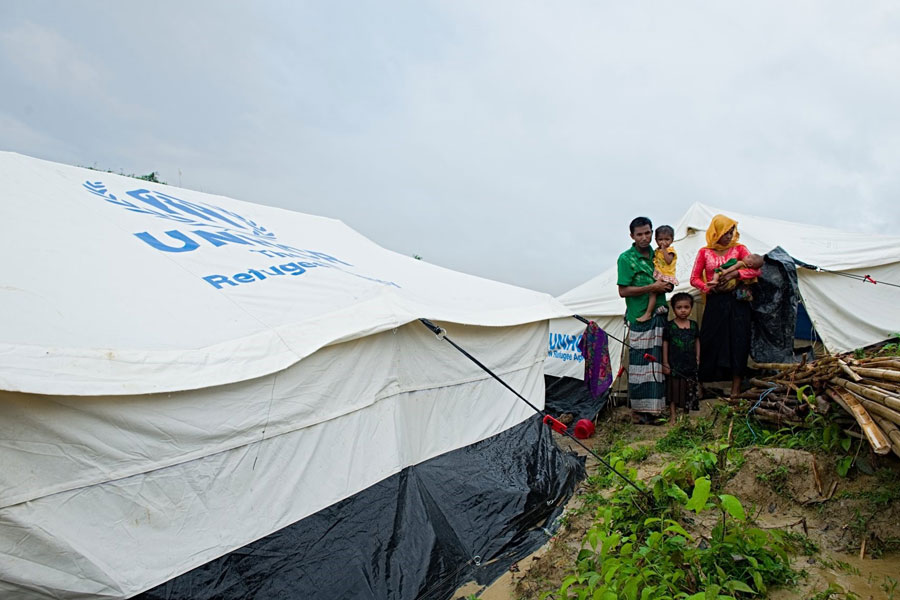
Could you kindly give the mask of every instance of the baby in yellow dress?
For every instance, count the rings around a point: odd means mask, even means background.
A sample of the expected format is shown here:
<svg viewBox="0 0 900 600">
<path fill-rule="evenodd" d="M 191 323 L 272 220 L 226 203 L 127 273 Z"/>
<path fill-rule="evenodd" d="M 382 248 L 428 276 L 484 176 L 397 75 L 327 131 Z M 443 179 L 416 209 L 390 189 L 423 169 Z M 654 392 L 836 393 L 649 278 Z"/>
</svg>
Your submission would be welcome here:
<svg viewBox="0 0 900 600">
<path fill-rule="evenodd" d="M 675 277 L 677 257 L 677 253 L 671 246 L 674 240 L 674 229 L 666 224 L 656 228 L 655 236 L 657 247 L 653 255 L 654 269 L 654 279 L 658 281 L 664 281 L 675 286 L 679 283 Z M 637 322 L 645 322 L 651 319 L 656 309 L 656 293 L 650 293 L 648 307 L 643 315 L 637 318 Z M 665 307 L 660 307 L 660 315 L 666 312 Z"/>
</svg>

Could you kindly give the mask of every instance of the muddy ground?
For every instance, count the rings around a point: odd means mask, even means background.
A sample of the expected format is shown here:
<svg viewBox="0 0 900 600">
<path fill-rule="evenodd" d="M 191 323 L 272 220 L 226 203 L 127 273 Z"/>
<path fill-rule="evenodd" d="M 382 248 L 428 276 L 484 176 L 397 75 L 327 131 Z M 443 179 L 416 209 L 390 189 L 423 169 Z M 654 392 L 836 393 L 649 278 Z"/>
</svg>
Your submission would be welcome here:
<svg viewBox="0 0 900 600">
<path fill-rule="evenodd" d="M 795 587 L 771 590 L 768 597 L 775 600 L 804 599 L 827 600 L 900 598 L 900 501 L 880 497 L 872 491 L 884 488 L 885 466 L 900 482 L 900 461 L 893 455 L 877 460 L 881 476 L 856 473 L 844 479 L 837 475 L 833 456 L 811 454 L 803 450 L 752 447 L 744 451 L 745 461 L 723 491 L 737 496 L 762 528 L 775 528 L 804 534 L 809 540 L 809 547 L 793 558 L 793 567 L 804 574 Z M 585 491 L 583 486 L 574 495 L 561 519 L 559 529 L 550 542 L 530 557 L 521 561 L 485 590 L 474 584 L 462 587 L 454 598 L 470 598 L 473 594 L 484 600 L 532 600 L 557 587 L 563 578 L 571 573 L 585 533 L 593 522 L 594 515 L 582 508 Z M 619 438 L 634 447 L 646 445 L 651 450 L 646 459 L 636 465 L 639 478 L 646 480 L 659 473 L 673 456 L 656 450 L 655 442 L 669 431 L 669 425 L 649 426 L 631 425 L 627 409 L 617 408 L 604 415 L 590 446 L 601 452 Z M 583 450 L 566 438 L 556 437 L 560 446 L 585 455 Z M 712 401 L 705 401 L 698 417 L 712 419 Z M 597 473 L 598 464 L 588 455 L 588 473 Z M 712 528 L 712 523 L 697 522 L 697 529 Z"/>
</svg>

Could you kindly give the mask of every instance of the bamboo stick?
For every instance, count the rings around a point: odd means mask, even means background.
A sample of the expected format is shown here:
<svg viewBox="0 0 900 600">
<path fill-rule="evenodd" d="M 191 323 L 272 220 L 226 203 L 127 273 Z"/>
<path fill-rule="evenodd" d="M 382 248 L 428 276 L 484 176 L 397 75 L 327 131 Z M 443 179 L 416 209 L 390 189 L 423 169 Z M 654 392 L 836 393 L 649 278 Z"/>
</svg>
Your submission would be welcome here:
<svg viewBox="0 0 900 600">
<path fill-rule="evenodd" d="M 844 409 L 847 413 L 853 415 L 852 411 L 849 406 L 839 394 L 833 389 L 827 389 L 826 391 L 827 395 Z"/>
<path fill-rule="evenodd" d="M 854 383 L 840 377 L 836 377 L 831 380 L 832 383 L 854 392 L 869 399 L 882 404 L 895 411 L 900 411 L 900 399 L 882 390 L 879 390 L 873 386 L 865 386 Z"/>
<path fill-rule="evenodd" d="M 852 381 L 859 383 L 863 378 L 853 370 L 842 360 L 838 359 L 837 361 L 840 366 L 841 370 L 849 376 Z"/>
<path fill-rule="evenodd" d="M 874 413 L 870 415 L 875 422 L 879 427 L 887 436 L 891 442 L 891 450 L 896 456 L 900 457 L 900 429 L 892 422 Z"/>
<path fill-rule="evenodd" d="M 755 387 L 763 388 L 766 389 L 774 387 L 784 389 L 786 389 L 787 386 L 779 385 L 772 381 L 767 381 L 762 379 L 756 378 L 751 378 L 749 383 Z"/>
<path fill-rule="evenodd" d="M 900 390 L 900 384 L 896 384 L 887 382 L 882 380 L 879 380 L 864 378 L 861 383 L 864 385 L 872 385 L 891 392 L 896 395 Z"/>
<path fill-rule="evenodd" d="M 894 411 L 888 408 L 883 405 L 851 392 L 870 414 L 876 414 L 900 426 L 900 412 Z"/>
<path fill-rule="evenodd" d="M 848 366 L 847 370 L 851 373 L 856 372 L 858 379 L 853 379 L 858 383 L 860 375 L 874 379 L 881 379 L 894 382 L 900 382 L 900 371 L 881 368 L 868 368 L 858 367 L 852 371 Z"/>
<path fill-rule="evenodd" d="M 890 368 L 895 370 L 900 369 L 900 358 L 892 357 L 876 357 L 872 359 L 864 359 L 860 361 L 862 367 L 871 368 L 877 367 L 880 368 Z"/>
<path fill-rule="evenodd" d="M 751 366 L 755 369 L 764 370 L 783 371 L 796 368 L 800 366 L 800 363 L 755 363 Z"/>
<path fill-rule="evenodd" d="M 796 427 L 800 427 L 804 425 L 803 421 L 793 420 L 780 413 L 766 409 L 757 408 L 751 413 L 760 420 L 781 425 L 790 425 Z"/>
<path fill-rule="evenodd" d="M 848 392 L 841 390 L 828 390 L 830 396 L 834 398 L 839 395 L 847 406 L 861 428 L 866 438 L 876 454 L 882 455 L 890 452 L 891 445 L 884 433 L 878 428 L 860 402 Z"/>
</svg>

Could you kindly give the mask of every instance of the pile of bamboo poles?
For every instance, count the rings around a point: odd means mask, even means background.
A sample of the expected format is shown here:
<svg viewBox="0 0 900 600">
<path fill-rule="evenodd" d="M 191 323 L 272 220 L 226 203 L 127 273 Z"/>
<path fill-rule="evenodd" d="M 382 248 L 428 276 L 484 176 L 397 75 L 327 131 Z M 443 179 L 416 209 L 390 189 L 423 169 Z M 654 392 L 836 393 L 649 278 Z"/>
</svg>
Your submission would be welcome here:
<svg viewBox="0 0 900 600">
<path fill-rule="evenodd" d="M 810 411 L 826 414 L 831 410 L 830 400 L 837 404 L 860 426 L 861 436 L 866 438 L 876 454 L 886 454 L 892 451 L 900 457 L 900 356 L 875 356 L 857 359 L 847 355 L 825 357 L 808 363 L 804 360 L 798 364 L 764 363 L 756 364 L 755 368 L 766 374 L 749 380 L 753 387 L 731 403 L 750 401 L 752 412 L 760 420 L 784 426 L 803 426 Z"/>
</svg>

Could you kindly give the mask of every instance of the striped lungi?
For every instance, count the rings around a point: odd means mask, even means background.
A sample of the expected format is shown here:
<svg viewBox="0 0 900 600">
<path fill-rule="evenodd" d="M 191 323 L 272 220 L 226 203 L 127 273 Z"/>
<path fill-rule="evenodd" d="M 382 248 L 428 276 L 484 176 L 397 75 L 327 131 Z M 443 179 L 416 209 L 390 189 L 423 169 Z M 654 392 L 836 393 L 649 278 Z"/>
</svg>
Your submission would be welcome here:
<svg viewBox="0 0 900 600">
<path fill-rule="evenodd" d="M 628 362 L 628 382 L 630 406 L 633 411 L 656 414 L 664 413 L 665 407 L 665 377 L 662 371 L 662 356 L 663 334 L 666 319 L 666 315 L 654 315 L 649 321 L 630 323 Z M 651 355 L 656 361 L 648 359 L 645 355 Z"/>
</svg>

